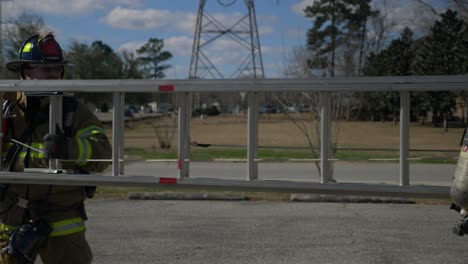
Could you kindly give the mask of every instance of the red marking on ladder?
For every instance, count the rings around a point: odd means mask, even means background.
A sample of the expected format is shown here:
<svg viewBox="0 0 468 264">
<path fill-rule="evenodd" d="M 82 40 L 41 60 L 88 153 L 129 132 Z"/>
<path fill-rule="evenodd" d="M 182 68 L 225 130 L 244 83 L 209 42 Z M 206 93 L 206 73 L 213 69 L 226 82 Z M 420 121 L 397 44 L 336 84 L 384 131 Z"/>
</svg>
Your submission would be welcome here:
<svg viewBox="0 0 468 264">
<path fill-rule="evenodd" d="M 177 184 L 177 178 L 160 178 L 159 181 L 160 184 Z"/>
<path fill-rule="evenodd" d="M 159 87 L 158 85 L 158 90 L 161 92 L 170 92 L 174 91 L 174 85 L 160 85 Z"/>
<path fill-rule="evenodd" d="M 178 170 L 181 170 L 181 160 L 179 157 L 177 164 Z"/>
</svg>

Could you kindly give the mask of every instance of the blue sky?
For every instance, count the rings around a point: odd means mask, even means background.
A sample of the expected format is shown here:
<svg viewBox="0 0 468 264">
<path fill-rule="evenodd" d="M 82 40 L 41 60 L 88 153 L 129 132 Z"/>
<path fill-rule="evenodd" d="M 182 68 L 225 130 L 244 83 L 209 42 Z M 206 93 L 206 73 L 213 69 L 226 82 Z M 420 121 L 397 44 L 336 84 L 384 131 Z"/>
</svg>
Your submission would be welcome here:
<svg viewBox="0 0 468 264">
<path fill-rule="evenodd" d="M 2 3 L 2 18 L 6 23 L 23 11 L 33 12 L 42 16 L 65 50 L 73 39 L 90 44 L 96 40 L 101 40 L 117 51 L 124 49 L 134 50 L 152 37 L 165 38 L 166 48 L 175 56 L 169 63 L 174 67 L 167 71 L 167 78 L 187 79 L 193 41 L 194 27 L 199 0 L 75 0 L 71 1 L 57 0 L 15 0 Z M 255 4 L 266 77 L 281 77 L 285 56 L 295 47 L 305 44 L 305 33 L 311 25 L 310 21 L 304 17 L 302 10 L 307 4 L 311 4 L 315 0 L 256 0 Z M 409 26 L 419 32 L 426 30 L 423 22 L 435 18 L 422 10 L 413 0 L 387 0 L 386 8 L 392 21 L 396 22 L 393 28 L 396 32 L 404 26 Z M 227 27 L 240 16 L 248 13 L 243 0 L 237 0 L 231 7 L 224 7 L 215 0 L 207 0 L 206 11 L 218 18 Z M 217 49 L 213 51 L 213 60 L 220 68 L 229 71 L 224 65 L 236 65 L 240 64 L 237 48 L 227 41 L 216 43 Z M 445 8 L 444 1 L 428 0 L 438 8 Z M 383 9 L 383 0 L 379 0 L 372 3 L 376 8 Z M 219 0 L 225 3 L 233 0 Z"/>
</svg>

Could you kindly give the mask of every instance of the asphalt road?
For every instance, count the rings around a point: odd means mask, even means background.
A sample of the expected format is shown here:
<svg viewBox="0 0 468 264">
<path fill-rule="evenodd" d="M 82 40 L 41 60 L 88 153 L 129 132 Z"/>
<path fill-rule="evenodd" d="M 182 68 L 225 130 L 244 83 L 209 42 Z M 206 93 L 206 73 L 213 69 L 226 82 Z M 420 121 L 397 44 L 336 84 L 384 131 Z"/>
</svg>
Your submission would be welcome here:
<svg viewBox="0 0 468 264">
<path fill-rule="evenodd" d="M 94 264 L 119 263 L 125 264 L 136 263 L 208 264 L 212 263 L 287 264 L 293 263 L 399 264 L 413 264 L 466 263 L 468 237 L 459 237 L 452 234 L 451 229 L 459 217 L 458 213 L 449 210 L 448 205 L 394 204 L 318 203 L 251 201 L 171 201 L 94 199 L 86 202 L 89 219 L 87 236 L 94 253 Z M 399 169 L 396 163 L 339 163 L 335 171 L 337 180 L 345 182 L 382 182 L 397 183 Z M 261 179 L 282 179 L 319 181 L 312 163 L 262 163 L 259 170 Z M 443 165 L 411 164 L 412 184 L 449 185 L 456 165 Z M 246 167 L 244 163 L 217 163 L 198 162 L 191 164 L 192 177 L 213 177 L 239 179 L 245 178 Z M 176 163 L 146 162 L 126 164 L 126 174 L 162 176 L 177 176 Z"/>
<path fill-rule="evenodd" d="M 161 116 L 161 113 L 136 113 L 132 118 L 127 116 L 124 117 L 125 120 L 135 120 L 152 118 L 156 117 Z M 103 123 L 108 123 L 106 124 L 112 123 L 113 117 L 113 113 L 111 112 L 94 112 L 94 113 L 99 120 Z"/>
<path fill-rule="evenodd" d="M 338 162 L 335 166 L 335 178 L 338 182 L 361 183 L 376 183 L 399 184 L 399 163 L 351 162 Z M 259 164 L 259 180 L 281 180 L 304 181 L 319 182 L 319 175 L 313 163 L 309 162 L 294 162 L 272 163 L 268 162 Z M 244 162 L 192 162 L 190 165 L 190 177 L 195 178 L 212 178 L 235 179 L 240 180 L 247 179 L 247 164 Z M 410 164 L 410 184 L 419 184 L 445 186 L 450 186 L 451 181 L 455 171 L 456 165 L 452 164 Z M 173 162 L 162 162 L 141 161 L 137 162 L 130 162 L 125 165 L 125 174 L 130 175 L 146 175 L 164 177 L 176 177 L 178 174 L 177 163 Z"/>
<path fill-rule="evenodd" d="M 457 213 L 449 210 L 447 205 L 344 204 L 336 203 L 251 202 L 173 201 L 96 200 L 90 200 L 87 204 L 90 219 L 87 223 L 88 229 L 88 239 L 93 250 L 96 264 L 119 263 L 123 264 L 138 263 L 208 264 L 212 263 L 235 264 L 241 263 L 264 264 L 318 263 L 377 264 L 415 264 L 466 263 L 468 237 L 457 237 L 451 233 L 451 227 L 458 219 Z"/>
</svg>

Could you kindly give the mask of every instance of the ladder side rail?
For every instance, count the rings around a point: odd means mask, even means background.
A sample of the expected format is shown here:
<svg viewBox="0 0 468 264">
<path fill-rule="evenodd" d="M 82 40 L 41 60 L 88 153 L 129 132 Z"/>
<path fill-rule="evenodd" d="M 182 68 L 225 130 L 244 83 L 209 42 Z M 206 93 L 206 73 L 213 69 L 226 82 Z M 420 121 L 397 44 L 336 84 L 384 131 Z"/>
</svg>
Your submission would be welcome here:
<svg viewBox="0 0 468 264">
<path fill-rule="evenodd" d="M 322 105 L 321 110 L 322 121 L 321 126 L 322 137 L 321 162 L 323 173 L 321 180 L 322 184 L 329 180 L 328 170 L 329 164 L 327 151 L 329 144 L 330 131 L 329 126 L 329 98 L 325 95 L 333 92 L 348 91 L 400 91 L 400 183 L 401 187 L 408 187 L 410 181 L 408 157 L 409 153 L 409 116 L 410 102 L 409 97 L 410 91 L 457 91 L 466 90 L 468 83 L 468 76 L 421 76 L 419 77 L 392 77 L 376 78 L 372 77 L 358 78 L 342 78 L 328 79 L 324 78 L 312 79 L 266 79 L 244 80 L 151 80 L 132 80 L 128 81 L 114 80 L 63 80 L 51 82 L 47 80 L 37 81 L 0 80 L 0 91 L 30 91 L 81 92 L 87 92 L 91 89 L 95 92 L 112 92 L 114 104 L 113 117 L 113 135 L 112 176 L 123 175 L 123 167 L 121 163 L 123 159 L 123 140 L 124 120 L 123 116 L 124 92 L 128 91 L 137 92 L 147 92 L 150 87 L 154 93 L 154 86 L 163 86 L 169 82 L 175 88 L 174 92 L 180 94 L 184 93 L 185 97 L 181 102 L 186 108 L 180 110 L 179 115 L 179 126 L 184 128 L 182 137 L 179 136 L 179 144 L 186 148 L 180 156 L 186 164 L 185 171 L 188 179 L 188 156 L 190 144 L 190 120 L 189 93 L 194 92 L 226 92 L 241 91 L 254 95 L 259 92 L 302 91 L 316 91 L 321 92 Z M 258 176 L 257 160 L 258 122 L 258 111 L 255 97 L 251 96 L 249 100 L 249 109 L 248 176 L 248 180 L 256 180 Z M 21 178 L 15 173 L 8 173 L 10 177 L 17 179 Z M 56 118 L 49 123 L 54 124 L 61 120 Z M 58 111 L 51 107 L 51 116 Z M 50 126 L 52 133 L 56 126 Z"/>
</svg>

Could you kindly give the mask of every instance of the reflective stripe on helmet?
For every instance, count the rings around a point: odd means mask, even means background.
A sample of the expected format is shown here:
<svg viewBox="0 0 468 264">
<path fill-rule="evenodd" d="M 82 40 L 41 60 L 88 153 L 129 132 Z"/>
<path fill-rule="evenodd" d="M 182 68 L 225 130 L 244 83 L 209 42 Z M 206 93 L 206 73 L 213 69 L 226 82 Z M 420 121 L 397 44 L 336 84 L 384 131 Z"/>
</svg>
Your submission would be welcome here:
<svg viewBox="0 0 468 264">
<path fill-rule="evenodd" d="M 18 51 L 19 55 L 17 60 L 13 60 L 7 63 L 6 66 L 10 71 L 20 72 L 22 78 L 24 78 L 23 68 L 24 64 L 28 63 L 34 63 L 46 65 L 49 64 L 64 65 L 68 65 L 68 61 L 63 59 L 63 53 L 61 48 L 51 33 L 47 33 L 41 36 L 37 35 L 33 36 L 24 41 Z M 63 76 L 63 69 L 62 74 Z"/>
<path fill-rule="evenodd" d="M 26 43 L 23 48 L 22 51 L 23 52 L 30 52 L 31 50 L 32 43 Z"/>
<path fill-rule="evenodd" d="M 87 160 L 91 158 L 92 154 L 92 149 L 91 144 L 89 141 L 89 137 L 96 134 L 103 133 L 104 133 L 103 129 L 99 127 L 95 126 L 90 126 L 85 128 L 78 131 L 75 137 L 78 147 L 78 151 L 77 164 L 80 165 L 84 165 L 87 161 Z"/>
<path fill-rule="evenodd" d="M 83 219 L 79 217 L 78 218 L 74 218 L 60 221 L 56 222 L 50 223 L 51 228 L 52 226 L 52 232 L 48 235 L 51 236 L 58 236 L 69 235 L 75 233 L 81 232 L 86 230 L 85 224 Z"/>
</svg>

